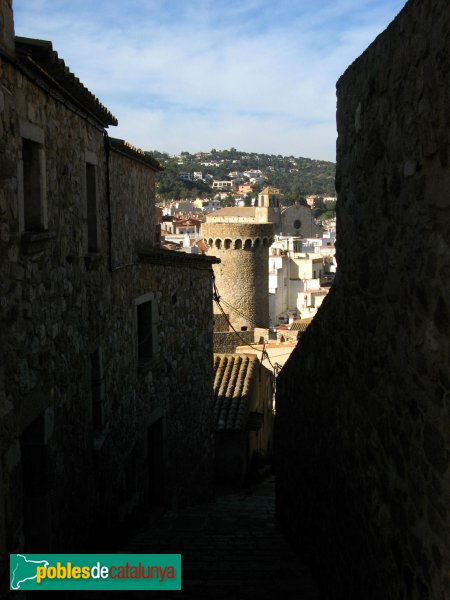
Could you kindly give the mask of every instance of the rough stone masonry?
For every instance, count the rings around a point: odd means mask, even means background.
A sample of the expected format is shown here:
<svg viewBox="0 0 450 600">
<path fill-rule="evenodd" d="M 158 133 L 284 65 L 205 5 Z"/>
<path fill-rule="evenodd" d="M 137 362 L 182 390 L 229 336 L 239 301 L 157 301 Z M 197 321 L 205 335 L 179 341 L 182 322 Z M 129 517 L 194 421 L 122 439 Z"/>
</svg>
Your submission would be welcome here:
<svg viewBox="0 0 450 600">
<path fill-rule="evenodd" d="M 450 599 L 450 372 L 450 179 L 449 154 L 450 96 L 450 10 L 448 0 L 410 0 L 395 20 L 348 69 L 338 82 L 338 160 L 336 186 L 338 193 L 338 275 L 326 301 L 278 379 L 276 430 L 278 515 L 286 533 L 313 566 L 325 598 L 351 600 Z"/>
</svg>

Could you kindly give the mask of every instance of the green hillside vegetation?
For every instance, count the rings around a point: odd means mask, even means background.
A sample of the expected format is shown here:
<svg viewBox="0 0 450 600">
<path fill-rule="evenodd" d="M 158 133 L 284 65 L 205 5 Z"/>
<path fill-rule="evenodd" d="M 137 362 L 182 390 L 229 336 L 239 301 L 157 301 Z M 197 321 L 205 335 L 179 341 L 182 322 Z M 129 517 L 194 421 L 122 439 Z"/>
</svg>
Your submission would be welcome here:
<svg viewBox="0 0 450 600">
<path fill-rule="evenodd" d="M 207 173 L 215 179 L 226 179 L 230 171 L 260 170 L 266 178 L 265 183 L 255 187 L 255 195 L 267 184 L 281 189 L 283 204 L 290 204 L 296 201 L 303 201 L 305 196 L 313 194 L 327 196 L 334 196 L 335 163 L 301 157 L 248 153 L 231 148 L 230 150 L 213 150 L 205 153 L 191 154 L 183 151 L 179 156 L 171 157 L 167 154 L 156 151 L 148 152 L 166 168 L 157 177 L 157 200 L 164 200 L 213 196 L 215 192 L 211 189 L 212 179 L 206 178 Z M 180 180 L 179 173 L 189 173 L 193 177 L 193 171 L 201 171 L 205 182 Z M 202 166 L 201 162 L 221 161 L 216 165 Z"/>
</svg>

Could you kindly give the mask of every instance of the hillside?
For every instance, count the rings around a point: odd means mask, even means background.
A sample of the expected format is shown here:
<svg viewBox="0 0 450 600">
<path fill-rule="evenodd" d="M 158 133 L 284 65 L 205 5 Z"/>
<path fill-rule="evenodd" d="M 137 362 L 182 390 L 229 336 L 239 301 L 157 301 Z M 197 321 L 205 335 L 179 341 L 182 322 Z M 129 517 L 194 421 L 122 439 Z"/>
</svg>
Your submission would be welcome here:
<svg viewBox="0 0 450 600">
<path fill-rule="evenodd" d="M 160 200 L 165 200 L 188 197 L 209 197 L 218 191 L 212 189 L 212 181 L 230 179 L 230 173 L 239 172 L 242 183 L 251 180 L 247 175 L 251 170 L 256 180 L 253 184 L 255 194 L 266 185 L 272 185 L 280 189 L 283 195 L 283 203 L 289 204 L 311 194 L 334 196 L 335 163 L 299 157 L 248 153 L 231 148 L 230 150 L 211 150 L 210 152 L 193 154 L 184 151 L 178 156 L 171 157 L 167 154 L 156 151 L 148 152 L 165 167 L 165 171 L 158 175 L 157 184 L 157 195 Z"/>
</svg>

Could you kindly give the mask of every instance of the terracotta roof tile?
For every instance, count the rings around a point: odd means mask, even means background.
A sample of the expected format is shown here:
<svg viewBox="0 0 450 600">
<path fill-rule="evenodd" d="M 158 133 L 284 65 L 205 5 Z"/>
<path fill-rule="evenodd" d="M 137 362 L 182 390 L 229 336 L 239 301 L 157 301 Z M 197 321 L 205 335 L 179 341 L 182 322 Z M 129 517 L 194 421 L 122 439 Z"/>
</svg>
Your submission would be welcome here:
<svg viewBox="0 0 450 600">
<path fill-rule="evenodd" d="M 215 378 L 214 383 L 214 422 L 216 431 L 223 430 L 240 430 L 246 427 L 248 412 L 248 397 L 254 373 L 259 362 L 255 355 L 219 354 L 214 354 L 214 363 Z"/>
<path fill-rule="evenodd" d="M 300 319 L 293 321 L 290 327 L 291 332 L 292 331 L 297 331 L 304 332 L 308 326 L 309 326 L 313 319 L 314 318 L 306 318 L 304 319 Z"/>
</svg>

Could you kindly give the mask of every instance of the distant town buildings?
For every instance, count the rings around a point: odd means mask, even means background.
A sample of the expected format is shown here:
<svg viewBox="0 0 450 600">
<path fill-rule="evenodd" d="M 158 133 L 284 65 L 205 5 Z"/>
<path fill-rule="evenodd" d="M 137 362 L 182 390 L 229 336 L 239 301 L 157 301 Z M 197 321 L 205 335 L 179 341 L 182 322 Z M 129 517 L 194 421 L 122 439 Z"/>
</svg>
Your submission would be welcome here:
<svg viewBox="0 0 450 600">
<path fill-rule="evenodd" d="M 334 255 L 334 247 L 327 246 L 323 255 L 321 251 L 322 245 L 314 244 L 313 240 L 305 241 L 305 247 L 311 252 L 303 252 L 303 242 L 298 239 L 286 237 L 277 237 L 270 250 L 269 267 L 269 284 L 270 320 L 272 326 L 288 323 L 299 318 L 308 318 L 314 316 L 317 312 L 329 290 L 335 272 Z"/>
<path fill-rule="evenodd" d="M 291 323 L 295 320 L 311 318 L 315 315 L 327 293 L 336 269 L 334 261 L 334 233 L 332 229 L 325 231 L 316 225 L 310 208 L 299 204 L 281 208 L 279 189 L 268 186 L 259 193 L 257 205 L 252 207 L 228 207 L 210 214 L 202 227 L 203 242 L 209 254 L 217 256 L 222 260 L 214 269 L 217 291 L 222 303 L 215 304 L 215 350 L 222 350 L 218 340 L 230 339 L 224 333 L 236 330 L 247 341 L 254 342 L 258 335 L 267 336 L 270 328 Z M 277 230 L 286 231 L 286 235 L 276 235 Z M 239 343 L 233 337 L 236 347 Z"/>
</svg>

